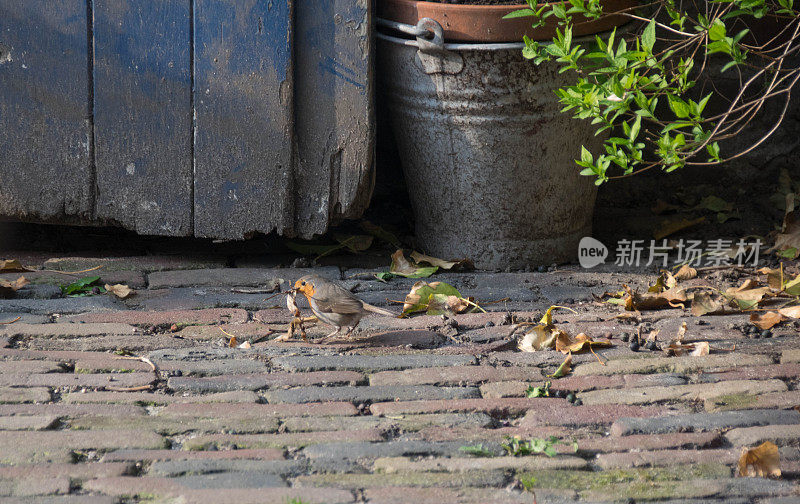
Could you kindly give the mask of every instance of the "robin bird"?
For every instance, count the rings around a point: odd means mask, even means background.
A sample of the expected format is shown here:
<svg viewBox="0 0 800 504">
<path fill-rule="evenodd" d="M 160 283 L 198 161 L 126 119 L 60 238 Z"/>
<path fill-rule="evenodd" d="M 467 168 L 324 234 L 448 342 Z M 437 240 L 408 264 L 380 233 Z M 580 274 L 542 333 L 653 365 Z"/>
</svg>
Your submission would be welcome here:
<svg viewBox="0 0 800 504">
<path fill-rule="evenodd" d="M 305 295 L 314 314 L 321 321 L 336 328 L 336 330 L 320 341 L 324 342 L 338 334 L 342 327 L 347 327 L 348 331 L 345 336 L 349 335 L 362 318 L 369 312 L 395 317 L 396 315 L 388 311 L 366 303 L 344 288 L 320 276 L 312 274 L 303 277 L 296 281 L 293 290 Z"/>
</svg>

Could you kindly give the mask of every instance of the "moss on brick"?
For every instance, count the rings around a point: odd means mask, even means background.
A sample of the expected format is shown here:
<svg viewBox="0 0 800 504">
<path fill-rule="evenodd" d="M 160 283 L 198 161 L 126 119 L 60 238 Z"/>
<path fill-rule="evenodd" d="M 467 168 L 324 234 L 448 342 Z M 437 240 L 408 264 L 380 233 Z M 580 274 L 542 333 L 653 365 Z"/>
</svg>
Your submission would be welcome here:
<svg viewBox="0 0 800 504">
<path fill-rule="evenodd" d="M 643 485 L 650 487 L 654 483 L 675 482 L 688 479 L 704 479 L 727 478 L 731 477 L 731 468 L 723 464 L 709 463 L 670 467 L 623 469 L 610 470 L 597 472 L 587 471 L 538 471 L 534 473 L 521 474 L 520 479 L 527 488 L 544 488 L 571 489 L 579 492 L 588 491 L 596 491 L 619 485 L 637 488 Z"/>
<path fill-rule="evenodd" d="M 706 410 L 711 411 L 722 411 L 748 409 L 754 407 L 758 401 L 757 396 L 743 393 L 719 396 L 706 401 Z"/>
</svg>

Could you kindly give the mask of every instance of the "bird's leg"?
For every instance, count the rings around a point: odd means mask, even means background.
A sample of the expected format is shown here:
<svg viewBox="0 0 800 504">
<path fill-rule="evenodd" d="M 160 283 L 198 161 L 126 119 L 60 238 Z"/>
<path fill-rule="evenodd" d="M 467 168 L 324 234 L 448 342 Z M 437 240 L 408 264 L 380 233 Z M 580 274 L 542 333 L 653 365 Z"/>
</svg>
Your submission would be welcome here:
<svg viewBox="0 0 800 504">
<path fill-rule="evenodd" d="M 334 331 L 319 341 L 321 343 L 326 343 L 331 340 L 336 338 L 341 329 L 342 328 L 337 326 L 335 331 Z"/>
</svg>

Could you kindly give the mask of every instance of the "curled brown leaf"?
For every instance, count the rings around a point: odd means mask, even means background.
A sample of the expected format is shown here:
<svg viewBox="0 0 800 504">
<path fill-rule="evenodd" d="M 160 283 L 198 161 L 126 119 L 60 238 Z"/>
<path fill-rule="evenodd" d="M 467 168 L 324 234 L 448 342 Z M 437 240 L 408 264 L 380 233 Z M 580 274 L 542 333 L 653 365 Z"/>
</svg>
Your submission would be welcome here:
<svg viewBox="0 0 800 504">
<path fill-rule="evenodd" d="M 737 466 L 736 477 L 766 477 L 777 478 L 781 476 L 779 451 L 777 446 L 770 441 L 766 441 L 755 448 L 743 448 Z"/>
</svg>

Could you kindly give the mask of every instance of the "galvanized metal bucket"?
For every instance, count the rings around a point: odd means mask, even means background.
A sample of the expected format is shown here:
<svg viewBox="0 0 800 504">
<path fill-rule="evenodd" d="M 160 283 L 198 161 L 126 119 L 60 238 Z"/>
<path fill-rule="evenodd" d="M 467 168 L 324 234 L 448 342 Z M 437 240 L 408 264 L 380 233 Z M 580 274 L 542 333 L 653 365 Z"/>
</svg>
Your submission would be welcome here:
<svg viewBox="0 0 800 504">
<path fill-rule="evenodd" d="M 521 56 L 521 44 L 445 44 L 440 25 L 431 19 L 423 19 L 416 27 L 382 20 L 378 24 L 416 36 L 410 39 L 379 33 L 379 61 L 383 95 L 387 100 L 415 216 L 418 245 L 428 253 L 443 258 L 470 257 L 480 269 L 517 268 L 575 260 L 581 237 L 590 235 L 596 189 L 591 178 L 580 176 L 575 160 L 582 144 L 591 150 L 601 146 L 603 138 L 594 136 L 594 128 L 563 113 L 553 90 L 568 83 L 568 76 L 558 74 L 557 65 L 535 65 Z"/>
</svg>

